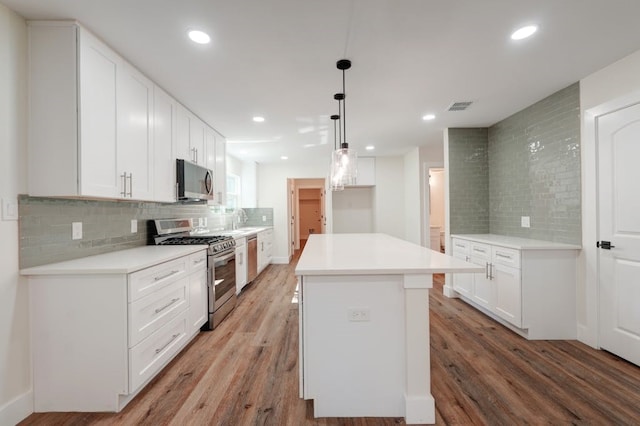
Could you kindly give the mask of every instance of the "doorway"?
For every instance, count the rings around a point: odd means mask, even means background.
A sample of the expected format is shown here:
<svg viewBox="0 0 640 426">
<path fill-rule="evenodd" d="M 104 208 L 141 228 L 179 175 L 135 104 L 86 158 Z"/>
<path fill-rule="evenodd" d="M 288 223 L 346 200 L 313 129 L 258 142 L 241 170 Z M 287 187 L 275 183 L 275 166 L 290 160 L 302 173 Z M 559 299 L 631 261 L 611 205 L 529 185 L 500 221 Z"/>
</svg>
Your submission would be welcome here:
<svg viewBox="0 0 640 426">
<path fill-rule="evenodd" d="M 427 222 L 429 227 L 429 248 L 436 251 L 445 251 L 445 240 L 444 236 L 445 230 L 445 172 L 443 167 L 429 167 L 427 179 L 428 205 L 427 214 L 428 218 Z"/>
<path fill-rule="evenodd" d="M 322 233 L 322 213 L 321 209 L 322 197 L 322 189 L 318 188 L 300 188 L 298 192 L 299 218 L 300 240 L 307 240 L 310 235 L 316 233 Z"/>
<path fill-rule="evenodd" d="M 301 241 L 306 241 L 310 235 L 325 233 L 326 218 L 325 211 L 325 179 L 321 178 L 303 178 L 299 179 L 288 179 L 287 183 L 289 223 L 290 259 L 295 250 L 301 249 Z"/>
</svg>

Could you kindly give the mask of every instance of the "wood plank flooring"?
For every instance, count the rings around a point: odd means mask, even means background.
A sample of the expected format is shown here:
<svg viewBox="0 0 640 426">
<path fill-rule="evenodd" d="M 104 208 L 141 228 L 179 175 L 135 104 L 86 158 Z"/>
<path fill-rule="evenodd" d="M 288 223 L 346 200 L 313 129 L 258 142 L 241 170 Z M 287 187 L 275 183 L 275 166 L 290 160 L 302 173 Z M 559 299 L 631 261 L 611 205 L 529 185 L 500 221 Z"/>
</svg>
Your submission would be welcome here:
<svg viewBox="0 0 640 426">
<path fill-rule="evenodd" d="M 430 299 L 431 319 L 432 393 L 436 401 L 436 425 L 588 424 L 640 425 L 640 368 L 603 351 L 598 351 L 575 341 L 527 341 L 460 301 L 442 296 L 442 276 L 436 276 Z M 271 265 L 240 294 L 238 306 L 216 331 L 202 333 L 175 359 L 120 413 L 35 413 L 23 421 L 20 425 L 301 425 L 327 425 L 364 426 L 405 424 L 403 418 L 330 418 L 314 419 L 312 402 L 298 399 L 298 333 L 297 304 L 290 302 L 295 290 L 294 261 L 289 265 Z"/>
</svg>

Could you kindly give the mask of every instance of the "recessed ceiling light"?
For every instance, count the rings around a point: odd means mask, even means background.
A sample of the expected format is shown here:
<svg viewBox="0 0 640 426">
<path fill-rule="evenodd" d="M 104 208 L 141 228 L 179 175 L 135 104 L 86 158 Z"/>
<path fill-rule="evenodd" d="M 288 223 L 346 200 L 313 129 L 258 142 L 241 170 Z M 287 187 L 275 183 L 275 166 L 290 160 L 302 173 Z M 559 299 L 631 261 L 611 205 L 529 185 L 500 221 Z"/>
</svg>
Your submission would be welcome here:
<svg viewBox="0 0 640 426">
<path fill-rule="evenodd" d="M 281 156 L 282 161 L 283 160 L 287 160 L 289 158 L 286 156 Z"/>
<path fill-rule="evenodd" d="M 369 145 L 364 148 L 369 151 L 370 151 L 375 149 L 376 148 L 372 145 Z"/>
<path fill-rule="evenodd" d="M 433 114 L 427 114 L 422 117 L 423 120 L 427 121 L 435 119 L 436 116 Z"/>
<path fill-rule="evenodd" d="M 533 25 L 528 25 L 530 26 L 525 26 L 519 29 L 512 33 L 511 38 L 513 40 L 519 40 L 527 38 L 534 34 L 537 30 L 537 26 Z"/>
<path fill-rule="evenodd" d="M 261 116 L 254 116 L 253 119 L 254 122 L 260 122 L 260 123 L 265 121 L 265 118 Z"/>
<path fill-rule="evenodd" d="M 208 44 L 211 40 L 209 35 L 206 33 L 202 31 L 196 30 L 191 30 L 188 34 L 189 38 L 196 43 L 201 44 Z"/>
</svg>

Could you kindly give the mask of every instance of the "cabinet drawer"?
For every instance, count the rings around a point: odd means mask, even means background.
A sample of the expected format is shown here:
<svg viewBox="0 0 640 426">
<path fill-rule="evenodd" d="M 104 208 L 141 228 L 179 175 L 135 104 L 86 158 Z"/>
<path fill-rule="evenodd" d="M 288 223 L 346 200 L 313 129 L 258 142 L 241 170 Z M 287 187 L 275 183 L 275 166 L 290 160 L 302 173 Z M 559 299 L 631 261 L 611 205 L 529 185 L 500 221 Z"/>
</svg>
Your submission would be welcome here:
<svg viewBox="0 0 640 426">
<path fill-rule="evenodd" d="M 503 265 L 515 268 L 520 268 L 520 254 L 519 250 L 518 250 L 496 246 L 492 247 L 492 263 L 497 264 Z"/>
<path fill-rule="evenodd" d="M 188 264 L 186 256 L 181 258 L 167 262 L 139 271 L 133 273 L 129 275 L 129 303 L 147 295 L 187 275 Z"/>
<path fill-rule="evenodd" d="M 188 307 L 188 289 L 189 277 L 184 278 L 157 291 L 133 302 L 129 304 L 129 347 L 132 347 L 157 330 L 167 323 Z"/>
<path fill-rule="evenodd" d="M 134 347 L 129 350 L 129 385 L 130 393 L 134 392 L 144 383 L 158 372 L 185 344 L 187 337 L 186 331 L 187 325 L 186 312 L 183 312 L 159 330 L 154 333 Z"/>
<path fill-rule="evenodd" d="M 470 248 L 470 242 L 466 240 L 463 240 L 455 238 L 453 239 L 452 240 L 452 249 L 454 253 L 456 252 L 462 254 L 469 254 Z"/>
<path fill-rule="evenodd" d="M 491 246 L 486 244 L 479 243 L 473 242 L 469 242 L 469 252 L 470 256 L 477 260 L 483 260 L 490 261 L 492 252 L 491 250 Z"/>
<path fill-rule="evenodd" d="M 207 252 L 203 250 L 203 251 L 192 254 L 188 258 L 188 265 L 190 273 L 200 269 L 206 268 L 207 264 Z"/>
</svg>

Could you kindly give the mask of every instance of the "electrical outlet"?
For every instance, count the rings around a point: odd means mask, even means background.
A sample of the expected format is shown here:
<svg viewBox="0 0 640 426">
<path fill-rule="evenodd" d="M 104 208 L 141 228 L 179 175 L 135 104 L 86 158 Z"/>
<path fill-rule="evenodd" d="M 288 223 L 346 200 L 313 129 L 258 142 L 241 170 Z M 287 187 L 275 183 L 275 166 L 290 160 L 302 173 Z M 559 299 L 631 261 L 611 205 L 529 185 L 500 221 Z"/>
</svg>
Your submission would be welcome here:
<svg viewBox="0 0 640 426">
<path fill-rule="evenodd" d="M 137 220 L 133 219 L 131 221 L 131 233 L 137 233 Z"/>
<path fill-rule="evenodd" d="M 522 216 L 521 219 L 521 227 L 525 228 L 529 228 L 530 226 L 530 217 L 528 216 Z"/>
<path fill-rule="evenodd" d="M 349 321 L 355 322 L 370 321 L 370 312 L 369 308 L 348 308 L 348 317 Z"/>
<path fill-rule="evenodd" d="M 83 232 L 82 229 L 82 222 L 73 222 L 72 225 L 72 240 L 75 240 L 82 239 Z"/>
<path fill-rule="evenodd" d="M 2 220 L 7 221 L 13 221 L 18 220 L 18 206 L 17 199 L 2 198 L 1 203 L 2 201 Z"/>
<path fill-rule="evenodd" d="M 265 222 L 267 221 L 265 220 L 267 220 L 265 215 L 262 216 L 262 221 Z"/>
</svg>

